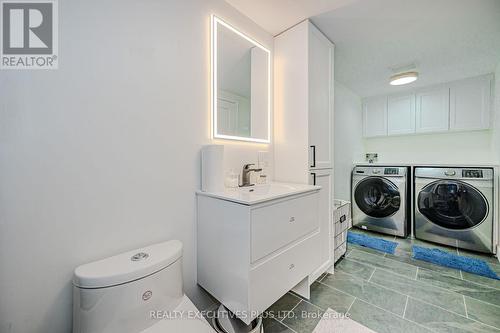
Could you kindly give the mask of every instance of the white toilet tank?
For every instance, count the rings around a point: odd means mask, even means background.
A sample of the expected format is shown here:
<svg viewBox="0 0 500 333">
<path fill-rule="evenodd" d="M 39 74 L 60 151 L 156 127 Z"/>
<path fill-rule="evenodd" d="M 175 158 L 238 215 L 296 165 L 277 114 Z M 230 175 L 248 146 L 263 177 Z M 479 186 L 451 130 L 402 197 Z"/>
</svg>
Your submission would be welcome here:
<svg viewBox="0 0 500 333">
<path fill-rule="evenodd" d="M 139 249 L 98 261 L 80 266 L 75 269 L 73 281 L 73 294 L 74 298 L 73 313 L 73 333 L 137 333 L 157 323 L 157 313 L 172 311 L 179 305 L 183 298 L 182 277 L 182 242 L 173 240 Z"/>
</svg>

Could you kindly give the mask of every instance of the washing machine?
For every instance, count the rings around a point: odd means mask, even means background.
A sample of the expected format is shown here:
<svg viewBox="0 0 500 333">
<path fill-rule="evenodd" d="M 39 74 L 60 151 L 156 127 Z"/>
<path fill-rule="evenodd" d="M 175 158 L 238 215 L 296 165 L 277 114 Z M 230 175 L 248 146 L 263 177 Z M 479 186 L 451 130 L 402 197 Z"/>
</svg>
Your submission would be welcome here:
<svg viewBox="0 0 500 333">
<path fill-rule="evenodd" d="M 470 250 L 487 253 L 494 253 L 493 238 L 494 204 L 494 173 L 492 168 L 451 168 L 417 167 L 414 174 L 415 194 L 414 214 L 415 237 L 419 239 Z"/>
<path fill-rule="evenodd" d="M 352 178 L 352 214 L 353 226 L 363 229 L 401 237 L 407 237 L 409 229 L 408 227 L 409 185 L 408 168 L 397 166 L 357 166 L 353 169 Z"/>
</svg>

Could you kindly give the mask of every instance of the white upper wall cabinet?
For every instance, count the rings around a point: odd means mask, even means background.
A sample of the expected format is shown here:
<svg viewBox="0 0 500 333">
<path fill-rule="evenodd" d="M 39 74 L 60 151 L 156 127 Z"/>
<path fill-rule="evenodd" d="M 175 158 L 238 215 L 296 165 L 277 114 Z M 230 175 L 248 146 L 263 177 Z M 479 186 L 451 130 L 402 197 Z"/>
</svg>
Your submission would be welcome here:
<svg viewBox="0 0 500 333">
<path fill-rule="evenodd" d="M 387 97 L 379 97 L 366 99 L 363 104 L 363 129 L 364 137 L 368 137 L 387 136 L 388 133 L 387 128 Z"/>
<path fill-rule="evenodd" d="M 333 81 L 333 63 L 334 45 L 315 27 L 310 23 L 309 36 L 309 124 L 309 143 L 311 147 L 310 168 L 322 169 L 327 168 L 332 168 L 333 152 Z"/>
<path fill-rule="evenodd" d="M 392 135 L 399 135 L 419 133 L 431 133 L 451 131 L 460 131 L 490 129 L 491 125 L 491 119 L 493 95 L 492 88 L 494 76 L 490 74 L 421 89 L 404 94 L 374 97 L 365 100 L 363 106 L 363 126 L 365 138 Z"/>
<path fill-rule="evenodd" d="M 415 133 L 415 94 L 406 94 L 404 95 L 389 96 L 388 101 L 388 135 L 393 135 L 410 134 Z"/>
<path fill-rule="evenodd" d="M 490 128 L 491 104 L 492 76 L 488 75 L 456 82 L 450 86 L 450 130 L 473 130 L 486 129 Z"/>
<path fill-rule="evenodd" d="M 442 86 L 438 87 L 435 87 L 419 91 L 416 95 L 416 132 L 419 133 L 448 131 L 449 127 L 449 90 L 448 86 Z"/>
</svg>

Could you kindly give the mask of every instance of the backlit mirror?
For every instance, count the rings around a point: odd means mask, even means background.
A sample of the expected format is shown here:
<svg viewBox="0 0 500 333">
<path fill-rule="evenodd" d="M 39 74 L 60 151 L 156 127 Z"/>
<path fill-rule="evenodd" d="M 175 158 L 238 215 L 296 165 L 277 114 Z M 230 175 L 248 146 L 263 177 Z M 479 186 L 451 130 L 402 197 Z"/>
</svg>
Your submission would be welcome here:
<svg viewBox="0 0 500 333">
<path fill-rule="evenodd" d="M 240 32 L 235 28 L 215 16 L 212 16 L 212 115 L 213 137 L 217 138 L 267 143 L 270 142 L 270 51 L 248 36 Z"/>
</svg>

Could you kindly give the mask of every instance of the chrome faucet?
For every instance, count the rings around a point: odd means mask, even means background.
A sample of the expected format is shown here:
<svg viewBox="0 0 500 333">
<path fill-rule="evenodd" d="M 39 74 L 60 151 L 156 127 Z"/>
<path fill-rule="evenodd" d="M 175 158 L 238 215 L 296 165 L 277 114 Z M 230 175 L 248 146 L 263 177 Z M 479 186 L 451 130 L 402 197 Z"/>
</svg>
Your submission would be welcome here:
<svg viewBox="0 0 500 333">
<path fill-rule="evenodd" d="M 252 186 L 255 184 L 250 183 L 250 172 L 259 172 L 263 170 L 260 168 L 256 169 L 256 168 L 251 169 L 250 167 L 254 165 L 255 164 L 246 164 L 243 166 L 242 175 L 242 184 L 239 186 L 242 187 Z"/>
</svg>

